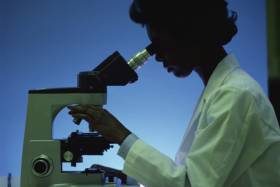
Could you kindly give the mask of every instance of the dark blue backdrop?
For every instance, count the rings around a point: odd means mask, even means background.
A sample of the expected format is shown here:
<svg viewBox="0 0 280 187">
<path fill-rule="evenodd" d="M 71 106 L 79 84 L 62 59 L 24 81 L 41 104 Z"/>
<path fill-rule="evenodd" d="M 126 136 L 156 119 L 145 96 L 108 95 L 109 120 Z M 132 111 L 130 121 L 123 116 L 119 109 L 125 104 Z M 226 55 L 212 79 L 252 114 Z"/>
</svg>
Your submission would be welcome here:
<svg viewBox="0 0 280 187">
<path fill-rule="evenodd" d="M 29 89 L 53 87 L 65 87 L 76 85 L 76 72 L 92 69 L 113 51 L 118 50 L 127 59 L 149 43 L 143 28 L 131 22 L 128 16 L 128 10 L 131 0 L 112 1 L 106 0 L 101 1 L 93 0 L 28 0 L 24 1 L 16 0 L 1 0 L 0 5 L 1 10 L 0 29 L 1 68 L 0 79 L 1 83 L 0 132 L 0 175 L 5 175 L 9 172 L 20 176 L 22 145 L 24 132 L 27 102 L 27 93 Z M 178 79 L 168 73 L 157 63 L 152 58 L 139 72 L 139 81 L 132 85 L 110 88 L 108 94 L 108 103 L 105 107 L 115 115 L 132 131 L 147 142 L 156 147 L 161 151 L 173 158 L 178 147 L 197 100 L 203 88 L 202 82 L 194 72 L 188 79 Z M 238 12 L 239 16 L 238 22 L 239 32 L 230 45 L 226 46 L 229 52 L 233 52 L 239 60 L 242 67 L 247 70 L 267 91 L 266 39 L 265 24 L 265 0 L 259 0 L 253 1 L 229 0 L 229 6 Z M 66 111 L 61 112 L 54 123 L 54 136 L 58 138 L 67 136 L 70 131 L 76 129 Z M 123 161 L 116 155 L 117 147 L 103 156 L 87 160 L 119 168 L 122 168 Z M 80 129 L 86 129 L 86 123 Z"/>
</svg>

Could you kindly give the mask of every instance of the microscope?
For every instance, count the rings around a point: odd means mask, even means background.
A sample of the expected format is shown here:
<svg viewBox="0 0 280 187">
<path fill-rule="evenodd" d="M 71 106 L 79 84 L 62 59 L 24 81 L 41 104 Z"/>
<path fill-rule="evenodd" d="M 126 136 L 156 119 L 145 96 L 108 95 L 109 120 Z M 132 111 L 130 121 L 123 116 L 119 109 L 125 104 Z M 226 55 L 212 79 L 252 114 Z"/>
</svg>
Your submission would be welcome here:
<svg viewBox="0 0 280 187">
<path fill-rule="evenodd" d="M 92 105 L 100 107 L 106 104 L 107 86 L 122 86 L 136 81 L 138 77 L 135 71 L 138 67 L 142 66 L 149 56 L 154 55 L 153 45 L 151 44 L 138 53 L 127 62 L 117 50 L 91 71 L 86 71 L 78 73 L 77 87 L 67 88 L 56 88 L 36 90 L 29 90 L 27 115 L 25 132 L 23 149 L 21 175 L 21 187 L 101 187 L 126 186 L 126 176 L 116 170 L 107 167 L 99 168 L 92 167 L 88 168 L 83 171 L 62 171 L 62 163 L 69 163 L 75 167 L 77 163 L 83 163 L 83 155 L 101 155 L 113 146 L 113 142 L 108 141 L 97 132 L 92 130 L 88 133 L 72 132 L 67 139 L 61 139 L 57 140 L 52 138 L 52 124 L 57 114 L 64 108 L 70 105 L 76 104 L 83 105 Z M 116 176 L 121 180 L 121 184 L 117 184 L 112 181 Z"/>
</svg>

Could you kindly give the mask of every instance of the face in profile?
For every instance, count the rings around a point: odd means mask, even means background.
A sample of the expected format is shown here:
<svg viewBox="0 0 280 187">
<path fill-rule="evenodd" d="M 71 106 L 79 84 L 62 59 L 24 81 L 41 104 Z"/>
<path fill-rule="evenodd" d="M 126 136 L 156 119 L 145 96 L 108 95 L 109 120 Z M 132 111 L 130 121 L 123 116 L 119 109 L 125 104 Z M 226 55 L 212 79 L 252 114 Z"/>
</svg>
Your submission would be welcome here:
<svg viewBox="0 0 280 187">
<path fill-rule="evenodd" d="M 155 53 L 155 57 L 156 61 L 162 63 L 164 67 L 169 73 L 173 73 L 177 77 L 186 77 L 191 74 L 191 73 L 196 67 L 200 62 L 200 50 L 198 46 L 190 43 L 186 43 L 183 45 L 179 45 L 173 37 L 167 32 L 163 30 L 150 25 L 146 25 L 147 33 L 150 39 L 156 47 Z"/>
</svg>

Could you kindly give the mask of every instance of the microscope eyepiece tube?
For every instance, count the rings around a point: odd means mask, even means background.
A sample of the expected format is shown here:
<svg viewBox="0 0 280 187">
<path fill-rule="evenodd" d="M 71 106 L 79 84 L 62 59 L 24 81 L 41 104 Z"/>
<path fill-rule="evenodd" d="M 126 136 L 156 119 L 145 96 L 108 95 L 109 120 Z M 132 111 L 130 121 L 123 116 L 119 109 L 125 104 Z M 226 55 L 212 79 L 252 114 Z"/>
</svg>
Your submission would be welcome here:
<svg viewBox="0 0 280 187">
<path fill-rule="evenodd" d="M 134 70 L 135 70 L 140 67 L 146 62 L 148 58 L 154 54 L 154 48 L 153 44 L 148 45 L 145 49 L 144 49 L 131 58 L 128 62 L 128 65 Z"/>
</svg>

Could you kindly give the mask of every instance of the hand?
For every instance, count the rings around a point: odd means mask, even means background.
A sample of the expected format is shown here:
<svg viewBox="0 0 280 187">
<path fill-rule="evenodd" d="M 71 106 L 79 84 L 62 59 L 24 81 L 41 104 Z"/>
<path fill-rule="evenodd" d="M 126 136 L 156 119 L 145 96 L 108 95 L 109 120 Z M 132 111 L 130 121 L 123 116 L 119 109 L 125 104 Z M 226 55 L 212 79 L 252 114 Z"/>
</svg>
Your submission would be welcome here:
<svg viewBox="0 0 280 187">
<path fill-rule="evenodd" d="M 90 167 L 101 171 L 104 173 L 105 177 L 107 177 L 111 178 L 116 177 L 120 179 L 122 184 L 126 184 L 127 182 L 127 175 L 126 175 L 120 170 L 116 169 L 101 165 L 97 164 L 95 164 Z"/>
<path fill-rule="evenodd" d="M 95 164 L 90 167 L 96 169 L 97 169 L 103 172 L 104 172 L 106 177 L 116 177 L 120 179 L 122 184 L 131 185 L 135 186 L 136 185 L 138 186 L 139 183 L 133 178 L 128 176 L 125 174 L 120 170 L 116 169 L 101 165 L 97 164 Z"/>
<path fill-rule="evenodd" d="M 106 110 L 102 108 L 91 105 L 77 105 L 75 106 L 68 106 L 69 110 L 70 108 L 69 114 L 73 116 L 75 119 L 82 120 L 82 119 L 86 120 L 89 124 L 90 129 L 93 129 L 99 132 L 104 138 L 113 143 L 116 143 L 121 144 L 123 141 L 131 132 L 118 121 L 111 113 Z"/>
</svg>

